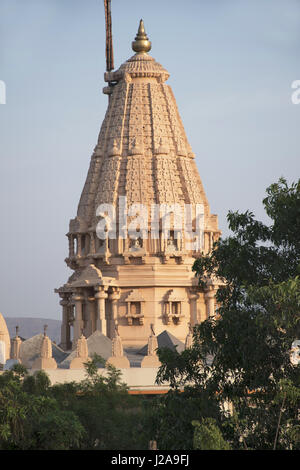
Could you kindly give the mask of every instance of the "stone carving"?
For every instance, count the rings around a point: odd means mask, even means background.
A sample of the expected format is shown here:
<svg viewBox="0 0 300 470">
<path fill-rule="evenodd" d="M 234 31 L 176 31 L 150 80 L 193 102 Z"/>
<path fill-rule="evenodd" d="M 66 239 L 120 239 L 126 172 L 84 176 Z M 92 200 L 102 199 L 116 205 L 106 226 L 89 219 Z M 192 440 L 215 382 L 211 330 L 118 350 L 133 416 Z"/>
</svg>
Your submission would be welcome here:
<svg viewBox="0 0 300 470">
<path fill-rule="evenodd" d="M 16 336 L 12 339 L 11 354 L 11 358 L 19 362 L 20 362 L 20 348 L 22 341 L 18 334 L 19 328 L 19 326 L 16 326 Z"/>
<path fill-rule="evenodd" d="M 114 82 L 114 87 L 109 87 L 109 103 L 92 156 L 85 184 L 81 196 L 76 217 L 70 222 L 69 239 L 69 257 L 65 260 L 74 273 L 67 283 L 56 291 L 61 294 L 75 294 L 78 287 L 82 289 L 82 296 L 75 301 L 74 338 L 74 347 L 80 336 L 80 328 L 84 324 L 86 336 L 92 332 L 98 322 L 107 334 L 113 338 L 113 322 L 121 316 L 119 311 L 126 305 L 125 324 L 120 325 L 121 334 L 131 344 L 144 339 L 144 328 L 129 328 L 144 324 L 145 317 L 161 318 L 162 313 L 165 324 L 175 326 L 182 341 L 187 335 L 187 320 L 182 313 L 191 310 L 184 293 L 193 285 L 192 263 L 198 249 L 187 252 L 183 238 L 166 240 L 162 235 L 162 216 L 158 214 L 158 238 L 150 238 L 151 224 L 144 228 L 149 238 L 131 243 L 130 236 L 123 238 L 124 223 L 118 220 L 116 239 L 106 237 L 101 246 L 96 236 L 96 228 L 99 221 L 96 211 L 100 204 L 112 204 L 118 210 L 119 196 L 126 197 L 128 206 L 137 203 L 145 204 L 150 216 L 153 205 L 158 204 L 203 204 L 205 209 L 206 247 L 211 247 L 213 238 L 219 235 L 217 217 L 211 214 L 191 148 L 188 142 L 171 88 L 165 83 L 169 76 L 165 69 L 145 51 L 134 55 L 116 70 L 105 74 L 105 81 Z M 97 299 L 93 308 L 87 300 L 97 284 L 105 288 L 109 298 Z M 163 300 L 163 313 L 161 307 L 161 286 L 170 286 L 175 298 Z M 63 345 L 69 343 L 70 330 L 68 321 L 64 321 L 62 328 Z M 124 302 L 112 298 L 111 293 L 115 289 L 120 289 L 121 299 L 130 288 L 132 292 Z M 193 305 L 193 319 L 197 312 L 197 299 Z M 69 307 L 62 305 L 65 318 Z M 128 224 L 136 217 L 131 215 L 128 219 Z"/>
<path fill-rule="evenodd" d="M 69 368 L 72 369 L 82 369 L 85 367 L 84 364 L 85 363 L 91 359 L 88 356 L 88 348 L 87 341 L 85 337 L 82 332 L 80 337 L 78 338 L 76 346 L 76 356 L 70 363 Z"/>
<path fill-rule="evenodd" d="M 124 355 L 122 342 L 121 338 L 119 334 L 118 327 L 117 323 L 115 323 L 115 333 L 114 337 L 112 341 L 112 355 L 109 359 L 108 357 L 107 363 L 119 368 L 128 368 L 130 367 L 130 363 L 127 357 L 125 356 Z"/>
<path fill-rule="evenodd" d="M 167 239 L 167 252 L 173 252 L 178 250 L 177 244 L 177 240 L 175 240 L 173 235 L 170 235 L 169 239 Z"/>
<path fill-rule="evenodd" d="M 165 298 L 164 307 L 164 316 L 166 324 L 170 324 L 173 323 L 176 325 L 181 323 L 184 317 L 182 313 L 182 303 L 184 299 L 178 296 L 173 289 L 171 290 L 170 290 Z"/>
<path fill-rule="evenodd" d="M 152 324 L 150 325 L 151 333 L 148 339 L 148 343 L 147 354 L 144 358 L 141 363 L 141 367 L 159 367 L 161 364 L 158 358 L 156 351 L 158 347 L 157 337 L 155 335 L 154 329 L 154 325 Z"/>
<path fill-rule="evenodd" d="M 190 322 L 189 324 L 188 322 L 189 330 L 187 337 L 186 335 L 185 345 L 185 349 L 191 348 L 193 344 L 193 329 Z"/>
<path fill-rule="evenodd" d="M 130 294 L 129 294 L 125 300 L 127 305 L 127 310 L 125 316 L 129 325 L 137 324 L 138 325 L 144 325 L 144 306 L 145 300 L 141 294 L 138 290 L 131 290 Z"/>
<path fill-rule="evenodd" d="M 112 356 L 116 357 L 120 357 L 123 356 L 123 347 L 121 339 L 119 334 L 118 327 L 118 326 L 115 322 L 115 333 L 112 344 Z"/>
<path fill-rule="evenodd" d="M 77 279 L 70 283 L 70 286 L 72 286 L 72 288 L 83 287 L 89 285 L 95 285 L 99 284 L 99 281 L 101 281 L 103 276 L 101 270 L 98 268 L 93 264 L 89 264 L 86 268 L 84 268 Z"/>
<path fill-rule="evenodd" d="M 138 251 L 142 249 L 142 240 L 139 238 L 135 239 L 131 241 L 130 251 Z"/>
<path fill-rule="evenodd" d="M 57 368 L 57 364 L 55 360 L 52 356 L 52 346 L 50 338 L 46 335 L 47 325 L 45 325 L 44 328 L 44 335 L 42 339 L 40 354 L 40 356 L 34 361 L 32 365 L 32 369 L 55 369 Z"/>
</svg>

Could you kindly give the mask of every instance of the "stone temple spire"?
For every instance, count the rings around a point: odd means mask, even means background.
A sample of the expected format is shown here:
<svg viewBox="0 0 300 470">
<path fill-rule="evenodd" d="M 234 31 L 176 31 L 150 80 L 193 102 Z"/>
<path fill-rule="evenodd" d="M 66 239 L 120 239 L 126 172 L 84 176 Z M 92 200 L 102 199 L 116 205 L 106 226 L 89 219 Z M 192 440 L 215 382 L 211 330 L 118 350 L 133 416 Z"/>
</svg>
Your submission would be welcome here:
<svg viewBox="0 0 300 470">
<path fill-rule="evenodd" d="M 85 337 L 82 333 L 78 340 L 77 339 L 76 350 L 76 357 L 71 361 L 70 366 L 69 364 L 70 369 L 82 369 L 84 368 L 84 364 L 91 360 L 90 359 L 88 355 L 88 348 L 87 341 Z"/>
<path fill-rule="evenodd" d="M 147 355 L 144 357 L 141 363 L 141 367 L 159 367 L 161 364 L 158 358 L 156 351 L 158 348 L 158 343 L 157 338 L 155 335 L 154 328 L 153 324 L 150 325 L 151 329 L 151 333 L 148 339 Z"/>
<path fill-rule="evenodd" d="M 51 339 L 47 336 L 46 332 L 47 328 L 47 324 L 44 327 L 44 333 L 41 340 L 41 344 L 39 357 L 36 358 L 32 365 L 32 369 L 55 369 L 57 368 L 57 364 L 55 360 L 52 356 L 52 344 Z"/>
<path fill-rule="evenodd" d="M 206 226 L 214 231 L 218 232 L 216 216 L 210 214 L 209 206 L 195 162 L 191 147 L 187 139 L 172 90 L 165 82 L 170 74 L 147 53 L 152 47 L 145 32 L 143 20 L 141 20 L 136 38 L 132 43 L 132 48 L 136 53 L 114 72 L 105 72 L 105 80 L 115 85 L 104 88 L 104 92 L 111 94 L 111 99 L 102 125 L 78 208 L 77 218 L 70 224 L 70 233 L 75 232 L 78 226 L 80 231 L 95 230 L 97 221 L 96 210 L 101 203 L 109 203 L 118 205 L 118 198 L 126 195 L 128 204 L 141 203 L 149 206 L 153 203 L 204 204 Z M 153 251 L 159 251 L 156 246 Z"/>
<path fill-rule="evenodd" d="M 11 355 L 14 360 L 20 361 L 20 349 L 22 342 L 22 341 L 18 334 L 19 328 L 19 326 L 16 326 L 16 334 L 14 338 L 12 340 L 11 351 L 12 349 Z"/>
<path fill-rule="evenodd" d="M 115 325 L 115 335 L 112 342 L 112 356 L 107 359 L 107 364 L 110 364 L 118 368 L 128 368 L 130 367 L 130 363 L 128 359 L 124 354 L 122 342 L 120 335 L 119 337 L 118 327 L 119 326 Z"/>
<path fill-rule="evenodd" d="M 217 216 L 211 213 L 209 205 L 195 161 L 195 156 L 188 141 L 171 87 L 167 83 L 169 72 L 149 54 L 151 43 L 146 34 L 144 24 L 141 19 L 136 37 L 132 44 L 134 54 L 116 70 L 104 73 L 105 80 L 109 85 L 102 90 L 111 96 L 93 154 L 78 206 L 76 217 L 70 221 L 68 236 L 69 242 L 69 252 L 66 263 L 74 272 L 66 284 L 57 290 L 63 300 L 62 346 L 69 344 L 73 328 L 73 343 L 78 340 L 82 327 L 86 338 L 97 329 L 114 339 L 114 324 L 118 324 L 121 339 L 124 345 L 147 344 L 150 324 L 154 325 L 158 334 L 168 327 L 169 332 L 184 342 L 188 332 L 188 323 L 194 324 L 206 318 L 206 299 L 203 292 L 198 292 L 197 281 L 192 270 L 195 259 L 210 250 L 220 234 Z M 171 220 L 170 233 L 167 238 L 162 230 L 163 216 L 159 209 L 166 205 L 172 205 L 180 208 L 183 214 L 186 206 L 192 207 L 191 228 L 196 224 L 195 207 L 203 207 L 203 231 L 201 240 L 192 245 L 186 242 L 186 226 L 175 232 L 175 221 Z M 137 216 L 136 209 L 141 204 L 149 216 L 136 237 L 132 239 L 127 229 Z M 115 223 L 107 223 L 104 238 L 99 236 L 98 226 L 108 221 L 103 206 L 111 208 L 116 215 Z M 152 220 L 157 221 L 157 234 L 153 237 Z"/>
</svg>

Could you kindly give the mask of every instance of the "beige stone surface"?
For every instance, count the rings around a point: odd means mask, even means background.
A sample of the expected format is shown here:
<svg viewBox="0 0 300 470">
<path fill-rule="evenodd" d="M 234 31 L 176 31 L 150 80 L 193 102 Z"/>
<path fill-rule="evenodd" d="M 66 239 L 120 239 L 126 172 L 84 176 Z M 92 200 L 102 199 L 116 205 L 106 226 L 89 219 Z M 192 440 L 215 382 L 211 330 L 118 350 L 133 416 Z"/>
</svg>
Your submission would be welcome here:
<svg viewBox="0 0 300 470">
<path fill-rule="evenodd" d="M 11 344 L 11 358 L 16 360 L 20 361 L 20 350 L 22 342 L 21 338 L 17 335 L 12 339 Z"/>
<path fill-rule="evenodd" d="M 75 358 L 71 360 L 69 367 L 71 369 L 76 369 L 85 368 L 84 364 L 90 360 L 88 356 L 88 348 L 87 341 L 84 335 L 82 333 L 80 337 L 77 341 L 76 350 L 76 356 Z"/>
<path fill-rule="evenodd" d="M 138 52 L 116 70 L 105 74 L 105 80 L 111 85 L 105 89 L 109 96 L 109 104 L 90 163 L 86 180 L 80 199 L 76 217 L 70 221 L 68 236 L 69 252 L 66 263 L 74 272 L 65 284 L 56 290 L 61 297 L 62 313 L 62 333 L 61 344 L 63 348 L 70 349 L 73 336 L 73 348 L 83 329 L 86 338 L 98 330 L 112 340 L 114 336 L 114 324 L 118 324 L 120 336 L 124 346 L 142 347 L 148 339 L 150 325 L 154 324 L 157 335 L 166 330 L 185 343 L 189 324 L 194 325 L 213 314 L 214 304 L 212 299 L 217 288 L 217 282 L 211 282 L 209 292 L 201 291 L 192 269 L 195 259 L 201 255 L 200 247 L 192 251 L 186 243 L 184 232 L 177 241 L 172 233 L 167 241 L 160 230 L 158 240 L 151 237 L 150 222 L 146 228 L 147 238 L 132 240 L 128 237 L 122 240 L 121 225 L 116 223 L 117 238 L 101 240 L 97 237 L 96 228 L 101 217 L 96 214 L 100 203 L 112 204 L 118 212 L 121 197 L 126 197 L 128 205 L 142 203 L 148 210 L 150 216 L 152 204 L 176 204 L 182 208 L 186 204 L 191 204 L 194 210 L 197 203 L 204 206 L 204 252 L 208 252 L 220 234 L 217 216 L 211 213 L 192 150 L 187 138 L 172 90 L 166 81 L 170 75 L 165 68 L 146 52 Z M 129 215 L 128 224 L 135 217 Z"/>
<path fill-rule="evenodd" d="M 124 354 L 122 342 L 121 337 L 120 337 L 117 324 L 115 324 L 115 335 L 112 342 L 112 356 L 108 358 L 107 363 L 108 363 L 118 368 L 128 368 L 130 367 L 130 363 L 128 359 Z"/>
<path fill-rule="evenodd" d="M 121 369 L 121 380 L 126 383 L 131 390 L 138 390 L 146 392 L 150 390 L 164 390 L 169 388 L 169 384 L 163 384 L 158 387 L 155 383 L 158 370 L 157 366 L 152 368 L 129 368 Z M 50 369 L 45 371 L 49 377 L 50 381 L 52 385 L 59 383 L 66 383 L 74 381 L 78 382 L 86 378 L 86 373 L 84 369 L 61 369 L 57 368 L 56 370 Z M 98 369 L 99 375 L 107 376 L 107 372 L 106 369 Z M 30 369 L 28 373 L 32 374 L 36 371 Z"/>
<path fill-rule="evenodd" d="M 42 344 L 44 336 L 43 334 L 39 334 L 32 337 L 22 342 L 20 346 L 19 357 L 23 365 L 28 368 L 31 368 L 34 362 L 41 356 L 41 352 Z M 56 361 L 56 362 L 60 362 L 66 355 L 56 344 L 52 343 L 51 345 L 52 351 L 52 355 Z"/>
<path fill-rule="evenodd" d="M 96 330 L 92 335 L 87 338 L 88 356 L 91 357 L 96 354 L 102 357 L 105 361 L 112 356 L 112 343 L 111 339 L 107 337 L 100 332 Z M 69 368 L 70 364 L 73 359 L 77 357 L 76 347 L 60 364 L 60 367 L 65 368 Z"/>
<path fill-rule="evenodd" d="M 32 365 L 32 369 L 35 370 L 41 370 L 41 369 L 45 370 L 45 369 L 49 370 L 53 369 L 57 369 L 57 364 L 54 358 L 44 358 L 40 357 L 36 359 Z"/>
<path fill-rule="evenodd" d="M 6 322 L 2 314 L 0 312 L 0 341 L 4 343 L 5 355 L 5 360 L 8 360 L 10 357 L 10 351 L 11 347 L 10 338 Z"/>
<path fill-rule="evenodd" d="M 44 333 L 41 343 L 39 357 L 36 358 L 32 365 L 32 369 L 55 369 L 57 368 L 57 364 L 55 360 L 52 356 L 52 344 L 50 338 Z"/>
<path fill-rule="evenodd" d="M 152 355 L 149 355 L 145 356 L 141 363 L 141 368 L 149 367 L 152 368 L 156 367 L 160 367 L 161 364 L 156 354 Z"/>
<path fill-rule="evenodd" d="M 108 363 L 120 369 L 130 368 L 130 363 L 127 357 L 123 355 L 124 356 L 112 356 L 109 358 L 108 359 L 106 364 Z"/>
<path fill-rule="evenodd" d="M 85 369 L 85 367 L 84 363 L 88 362 L 91 359 L 89 358 L 75 357 L 70 363 L 69 368 L 72 369 Z"/>
<path fill-rule="evenodd" d="M 147 354 L 143 359 L 141 363 L 141 367 L 159 367 L 161 364 L 159 360 L 157 355 L 158 343 L 157 336 L 156 338 L 154 330 L 154 326 L 155 325 L 151 324 L 151 333 L 148 339 Z"/>
<path fill-rule="evenodd" d="M 193 344 L 193 337 L 191 333 L 189 333 L 186 338 L 185 343 L 185 349 L 191 348 Z"/>
</svg>

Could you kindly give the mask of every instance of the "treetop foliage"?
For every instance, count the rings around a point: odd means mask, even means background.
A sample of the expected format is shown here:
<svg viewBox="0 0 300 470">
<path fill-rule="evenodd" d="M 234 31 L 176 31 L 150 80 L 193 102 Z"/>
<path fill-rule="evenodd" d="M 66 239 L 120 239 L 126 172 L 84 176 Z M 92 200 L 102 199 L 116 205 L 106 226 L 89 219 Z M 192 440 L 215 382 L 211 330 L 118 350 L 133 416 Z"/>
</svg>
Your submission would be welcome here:
<svg viewBox="0 0 300 470">
<path fill-rule="evenodd" d="M 212 252 L 196 260 L 193 268 L 199 279 L 199 286 L 205 290 L 209 279 L 218 284 L 216 314 L 194 328 L 193 347 L 182 353 L 160 350 L 159 355 L 162 365 L 157 378 L 158 382 L 170 381 L 174 392 L 184 390 L 180 396 L 184 403 L 185 396 L 209 396 L 206 409 L 210 403 L 215 414 L 207 415 L 203 408 L 195 412 L 196 416 L 187 418 L 200 421 L 204 417 L 214 419 L 215 425 L 220 427 L 232 448 L 256 449 L 281 448 L 299 448 L 298 424 L 299 412 L 299 389 L 300 381 L 299 366 L 291 362 L 291 348 L 293 341 L 300 338 L 300 180 L 290 185 L 282 178 L 267 189 L 267 195 L 263 202 L 266 213 L 270 219 L 269 226 L 256 220 L 253 213 L 249 211 L 242 213 L 229 211 L 228 220 L 232 235 L 215 243 Z M 231 412 L 224 410 L 224 405 L 230 405 Z"/>
</svg>

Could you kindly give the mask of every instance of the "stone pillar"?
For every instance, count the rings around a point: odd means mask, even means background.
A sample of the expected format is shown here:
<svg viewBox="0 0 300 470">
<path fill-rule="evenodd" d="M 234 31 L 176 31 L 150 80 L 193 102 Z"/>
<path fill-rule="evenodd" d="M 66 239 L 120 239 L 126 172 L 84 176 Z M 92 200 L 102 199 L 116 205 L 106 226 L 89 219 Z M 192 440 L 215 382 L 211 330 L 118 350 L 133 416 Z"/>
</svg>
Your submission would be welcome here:
<svg viewBox="0 0 300 470">
<path fill-rule="evenodd" d="M 74 330 L 73 335 L 74 333 L 73 342 L 73 346 L 76 345 L 77 341 L 81 335 L 83 327 L 83 320 L 82 316 L 83 310 L 83 306 L 82 304 L 84 299 L 80 292 L 73 294 L 73 300 L 75 304 L 75 313 Z"/>
<path fill-rule="evenodd" d="M 109 295 L 109 299 L 111 300 L 111 313 L 109 333 L 111 338 L 113 338 L 115 326 L 116 323 L 117 325 L 118 309 L 118 300 L 120 297 L 120 293 L 118 289 L 117 288 L 113 288 L 113 293 L 112 291 Z"/>
<path fill-rule="evenodd" d="M 70 348 L 70 334 L 69 313 L 69 303 L 68 296 L 63 294 L 60 294 L 60 295 L 62 299 L 60 302 L 61 307 L 62 305 L 62 315 L 61 336 L 61 345 L 62 349 L 66 350 Z"/>
<path fill-rule="evenodd" d="M 73 257 L 74 255 L 74 238 L 72 234 L 70 234 L 68 238 L 69 238 L 69 257 Z"/>
<path fill-rule="evenodd" d="M 105 335 L 107 335 L 107 328 L 105 312 L 105 300 L 108 296 L 108 295 L 105 291 L 103 286 L 99 286 L 95 287 L 95 299 L 97 300 L 96 313 L 96 329 L 98 330 Z"/>
<path fill-rule="evenodd" d="M 91 232 L 90 235 L 90 250 L 89 250 L 91 254 L 94 254 L 96 251 L 95 237 L 95 233 L 93 232 Z"/>
<path fill-rule="evenodd" d="M 87 310 L 87 316 L 86 333 L 86 337 L 88 337 L 96 330 L 95 315 L 95 297 L 91 296 L 87 296 L 86 300 Z"/>
<path fill-rule="evenodd" d="M 78 234 L 77 237 L 77 256 L 81 256 L 81 250 L 82 252 L 81 245 L 81 234 Z"/>
<path fill-rule="evenodd" d="M 20 349 L 22 342 L 22 341 L 18 335 L 18 331 L 19 327 L 17 326 L 16 326 L 16 334 L 15 338 L 12 339 L 11 354 L 11 358 L 20 362 Z"/>
<path fill-rule="evenodd" d="M 192 327 L 196 325 L 198 323 L 197 308 L 197 301 L 199 297 L 198 289 L 196 288 L 191 288 L 189 292 L 190 308 L 190 323 Z"/>
<path fill-rule="evenodd" d="M 206 306 L 206 312 L 207 318 L 214 317 L 215 315 L 215 296 L 214 289 L 211 285 L 210 288 L 206 291 L 204 295 Z"/>
<path fill-rule="evenodd" d="M 193 345 L 193 335 L 191 331 L 189 329 L 189 332 L 187 336 L 186 335 L 185 344 L 185 349 L 188 349 L 192 347 Z"/>
<path fill-rule="evenodd" d="M 205 231 L 204 234 L 204 248 L 205 254 L 208 254 L 210 250 L 209 243 L 209 232 Z"/>
<path fill-rule="evenodd" d="M 170 301 L 166 301 L 164 305 L 164 309 L 165 321 L 168 326 L 171 322 L 171 313 L 172 315 L 171 308 L 171 303 Z"/>
<path fill-rule="evenodd" d="M 213 232 L 210 232 L 210 252 L 212 250 L 214 241 L 213 238 Z"/>
</svg>

